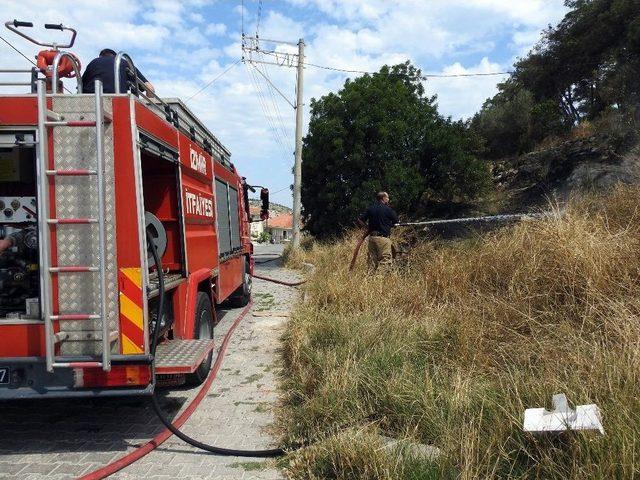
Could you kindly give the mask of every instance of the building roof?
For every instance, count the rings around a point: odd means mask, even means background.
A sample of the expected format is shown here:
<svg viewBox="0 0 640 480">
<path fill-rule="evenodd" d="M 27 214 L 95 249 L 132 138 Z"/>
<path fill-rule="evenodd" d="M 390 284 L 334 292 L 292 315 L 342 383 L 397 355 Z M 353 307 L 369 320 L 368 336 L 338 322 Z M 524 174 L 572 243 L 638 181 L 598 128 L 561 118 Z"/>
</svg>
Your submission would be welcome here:
<svg viewBox="0 0 640 480">
<path fill-rule="evenodd" d="M 293 218 L 292 214 L 282 214 L 269 218 L 268 223 L 268 228 L 273 228 L 292 229 L 293 225 Z"/>
<path fill-rule="evenodd" d="M 253 215 L 259 216 L 261 212 L 261 208 L 257 206 L 250 205 L 250 214 Z"/>
</svg>

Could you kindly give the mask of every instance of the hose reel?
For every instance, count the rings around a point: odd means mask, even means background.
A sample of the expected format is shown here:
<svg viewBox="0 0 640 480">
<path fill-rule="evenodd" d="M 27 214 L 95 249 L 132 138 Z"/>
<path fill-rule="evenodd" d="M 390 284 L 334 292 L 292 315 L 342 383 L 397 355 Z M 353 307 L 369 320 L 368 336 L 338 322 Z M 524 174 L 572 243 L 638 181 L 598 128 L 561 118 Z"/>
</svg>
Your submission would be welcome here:
<svg viewBox="0 0 640 480">
<path fill-rule="evenodd" d="M 166 251 L 167 245 L 167 235 L 166 230 L 163 224 L 155 215 L 147 211 L 145 213 L 145 229 L 147 236 L 147 240 L 153 243 L 158 254 L 161 258 Z M 147 254 L 147 259 L 149 267 L 152 267 L 156 265 L 154 257 L 148 249 Z"/>
</svg>

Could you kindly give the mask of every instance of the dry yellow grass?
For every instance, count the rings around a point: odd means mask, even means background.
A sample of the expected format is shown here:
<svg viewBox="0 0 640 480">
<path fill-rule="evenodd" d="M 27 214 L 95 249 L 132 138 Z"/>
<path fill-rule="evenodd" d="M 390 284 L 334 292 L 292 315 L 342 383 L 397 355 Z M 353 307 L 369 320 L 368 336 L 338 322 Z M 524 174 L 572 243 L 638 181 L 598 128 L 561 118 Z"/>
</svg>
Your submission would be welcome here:
<svg viewBox="0 0 640 480">
<path fill-rule="evenodd" d="M 411 252 L 409 264 L 387 276 L 367 276 L 363 261 L 352 275 L 347 271 L 355 237 L 330 245 L 312 247 L 293 260 L 313 262 L 318 268 L 306 288 L 307 301 L 298 307 L 285 335 L 283 355 L 285 366 L 283 389 L 288 393 L 279 418 L 287 442 L 311 441 L 315 445 L 296 454 L 288 472 L 295 478 L 633 478 L 640 473 L 640 362 L 640 189 L 622 187 L 606 197 L 594 197 L 573 202 L 564 214 L 542 221 L 525 222 L 478 238 L 446 243 L 422 243 Z M 602 408 L 607 435 L 573 434 L 552 438 L 533 437 L 521 431 L 524 408 L 549 405 L 552 393 L 564 392 L 575 404 L 596 403 Z M 378 432 L 438 446 L 444 454 L 432 465 L 398 461 L 384 453 L 375 441 Z"/>
</svg>

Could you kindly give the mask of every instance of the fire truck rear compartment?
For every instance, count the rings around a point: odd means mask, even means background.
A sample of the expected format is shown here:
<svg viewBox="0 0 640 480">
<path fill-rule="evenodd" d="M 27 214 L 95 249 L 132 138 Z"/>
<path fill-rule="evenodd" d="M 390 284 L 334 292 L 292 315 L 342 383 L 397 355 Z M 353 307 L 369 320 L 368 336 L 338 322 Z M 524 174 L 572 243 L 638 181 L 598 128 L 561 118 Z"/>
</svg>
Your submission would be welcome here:
<svg viewBox="0 0 640 480">
<path fill-rule="evenodd" d="M 184 269 L 183 256 L 183 247 L 181 242 L 182 234 L 178 196 L 178 177 L 177 164 L 171 161 L 152 154 L 143 150 L 141 154 L 144 205 L 146 212 L 153 214 L 161 223 L 164 231 L 157 233 L 166 236 L 166 248 L 161 252 L 163 267 L 170 272 L 182 273 Z M 150 256 L 149 263 L 153 263 Z"/>
<path fill-rule="evenodd" d="M 177 191 L 178 191 L 177 165 L 173 162 L 142 149 L 141 156 L 143 194 L 146 222 L 146 235 L 152 236 L 162 258 L 162 263 L 165 273 L 165 290 L 171 290 L 183 281 L 183 260 L 181 240 L 181 226 Z M 149 253 L 147 260 L 150 267 L 148 291 L 148 307 L 151 332 L 157 320 L 158 275 L 152 258 Z M 161 324 L 163 334 L 168 332 L 174 320 L 173 309 L 173 295 L 168 293 Z"/>
<path fill-rule="evenodd" d="M 164 339 L 157 349 L 155 363 L 156 373 L 161 376 L 160 385 L 176 385 L 184 383 L 184 374 L 192 374 L 211 352 L 214 346 L 212 339 L 191 339 L 177 338 L 174 331 L 174 304 L 175 288 L 185 280 L 184 246 L 181 241 L 183 228 L 180 207 L 178 163 L 169 155 L 160 156 L 143 149 L 140 154 L 141 159 L 144 207 L 146 214 L 146 235 L 152 235 L 160 251 L 166 294 L 160 328 L 161 335 Z M 149 332 L 153 332 L 158 321 L 159 282 L 158 275 L 151 253 L 147 259 L 150 266 L 148 292 Z"/>
<path fill-rule="evenodd" d="M 35 149 L 31 143 L 34 137 L 32 132 L 0 132 L 0 140 L 2 144 L 0 148 L 0 238 L 11 239 L 14 245 L 0 255 L 0 320 L 15 321 L 25 320 L 32 321 L 40 319 L 39 299 L 40 291 L 36 196 Z M 27 143 L 13 146 L 6 146 L 15 141 Z"/>
</svg>

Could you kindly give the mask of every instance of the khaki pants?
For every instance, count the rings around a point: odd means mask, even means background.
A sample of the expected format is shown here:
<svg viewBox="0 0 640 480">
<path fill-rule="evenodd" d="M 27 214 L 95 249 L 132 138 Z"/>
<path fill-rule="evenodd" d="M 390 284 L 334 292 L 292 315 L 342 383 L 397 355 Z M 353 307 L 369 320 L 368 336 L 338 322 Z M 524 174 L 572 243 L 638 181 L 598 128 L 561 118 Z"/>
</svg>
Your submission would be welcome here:
<svg viewBox="0 0 640 480">
<path fill-rule="evenodd" d="M 390 238 L 375 236 L 370 236 L 368 243 L 368 255 L 369 271 L 376 271 L 380 265 L 383 271 L 389 271 L 392 264 L 392 243 Z"/>
</svg>

